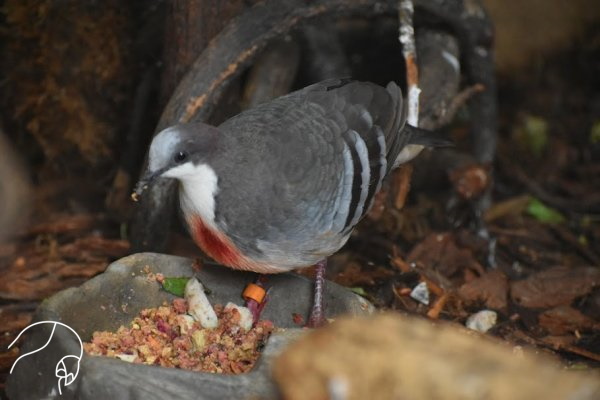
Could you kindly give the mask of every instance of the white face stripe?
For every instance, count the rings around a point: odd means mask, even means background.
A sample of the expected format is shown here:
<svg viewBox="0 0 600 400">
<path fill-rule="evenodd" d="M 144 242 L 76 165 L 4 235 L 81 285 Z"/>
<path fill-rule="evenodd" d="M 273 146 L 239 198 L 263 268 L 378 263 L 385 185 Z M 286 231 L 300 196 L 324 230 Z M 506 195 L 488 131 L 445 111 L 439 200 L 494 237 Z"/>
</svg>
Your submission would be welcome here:
<svg viewBox="0 0 600 400">
<path fill-rule="evenodd" d="M 180 191 L 180 200 L 182 210 L 187 219 L 192 214 L 199 215 L 205 224 L 215 227 L 215 197 L 218 191 L 218 179 L 213 169 L 206 164 L 202 164 L 194 165 L 191 161 L 171 169 L 163 174 L 164 177 L 175 178 L 181 182 Z"/>
</svg>

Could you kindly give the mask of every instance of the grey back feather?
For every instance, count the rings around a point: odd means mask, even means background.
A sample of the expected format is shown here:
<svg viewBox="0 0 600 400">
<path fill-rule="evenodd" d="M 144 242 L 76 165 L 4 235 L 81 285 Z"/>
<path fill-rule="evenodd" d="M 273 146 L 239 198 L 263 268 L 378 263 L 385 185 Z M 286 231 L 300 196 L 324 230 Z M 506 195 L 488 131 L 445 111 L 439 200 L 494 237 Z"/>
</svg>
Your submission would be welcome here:
<svg viewBox="0 0 600 400">
<path fill-rule="evenodd" d="M 213 166 L 219 178 L 216 202 L 216 222 L 245 253 L 260 260 L 291 268 L 313 264 L 336 251 L 345 243 L 352 229 L 369 209 L 384 177 L 394 163 L 396 157 L 410 139 L 403 131 L 406 115 L 400 90 L 393 82 L 385 88 L 369 83 L 340 80 L 328 80 L 260 105 L 231 118 L 219 127 L 225 150 L 215 158 Z"/>
</svg>

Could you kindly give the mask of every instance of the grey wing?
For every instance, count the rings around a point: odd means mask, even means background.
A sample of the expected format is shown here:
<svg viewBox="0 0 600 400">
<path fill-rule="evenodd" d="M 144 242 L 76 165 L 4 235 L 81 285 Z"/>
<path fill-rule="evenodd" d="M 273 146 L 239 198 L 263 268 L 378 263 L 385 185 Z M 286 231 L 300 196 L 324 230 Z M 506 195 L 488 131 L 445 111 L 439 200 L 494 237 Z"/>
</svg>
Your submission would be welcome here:
<svg viewBox="0 0 600 400">
<path fill-rule="evenodd" d="M 402 150 L 411 140 L 410 133 L 404 129 L 406 120 L 406 108 L 403 103 L 401 89 L 391 81 L 386 88 L 371 83 L 342 80 L 337 81 L 328 81 L 315 85 L 317 89 L 306 94 L 308 99 L 321 105 L 328 110 L 328 114 L 344 120 L 346 130 L 343 136 L 351 151 L 354 169 L 352 200 L 345 229 L 352 229 L 373 205 L 374 197 L 388 172 L 396 166 L 396 159 Z"/>
<path fill-rule="evenodd" d="M 332 117 L 327 109 L 316 103 L 302 99 L 279 120 L 278 127 L 270 142 L 271 153 L 280 156 L 272 160 L 272 170 L 276 170 L 276 184 L 280 186 L 281 201 L 290 202 L 283 205 L 283 210 L 289 210 L 297 206 L 298 212 L 296 224 L 297 230 L 310 232 L 317 235 L 337 235 L 343 231 L 352 200 L 354 171 L 353 156 L 354 149 L 345 138 L 349 133 L 344 119 Z M 288 226 L 287 229 L 296 229 Z"/>
<path fill-rule="evenodd" d="M 352 197 L 353 169 L 351 149 L 343 138 L 345 127 L 341 122 L 327 117 L 326 112 L 320 105 L 297 98 L 292 98 L 288 109 L 283 112 L 273 114 L 268 124 L 260 124 L 248 115 L 239 119 L 234 130 L 243 138 L 237 144 L 241 149 L 252 148 L 252 153 L 235 154 L 227 165 L 237 165 L 236 173 L 226 173 L 231 178 L 222 184 L 218 195 L 222 200 L 222 220 L 235 243 L 256 258 L 281 266 L 290 265 L 297 267 L 313 264 L 339 249 L 346 241 L 347 235 L 344 231 Z M 244 197 L 226 204 L 242 192 Z"/>
<path fill-rule="evenodd" d="M 375 194 L 388 170 L 388 141 L 394 142 L 395 136 L 390 134 L 391 129 L 397 132 L 403 116 L 399 115 L 397 99 L 384 88 L 367 83 L 333 80 L 314 85 L 243 113 L 222 125 L 221 130 L 236 135 L 236 144 L 240 149 L 253 148 L 252 152 L 233 154 L 233 159 L 223 161 L 229 165 L 236 164 L 237 169 L 228 193 L 246 193 L 246 199 L 235 199 L 237 204 L 223 207 L 226 223 L 238 237 L 231 237 L 238 244 L 255 251 L 255 256 L 267 255 L 275 262 L 296 258 L 299 265 L 307 265 L 331 254 L 344 244 L 352 229 L 369 208 Z M 236 196 L 227 196 L 228 186 L 224 181 L 222 201 Z M 255 242 L 250 246 L 248 238 L 254 238 Z"/>
</svg>

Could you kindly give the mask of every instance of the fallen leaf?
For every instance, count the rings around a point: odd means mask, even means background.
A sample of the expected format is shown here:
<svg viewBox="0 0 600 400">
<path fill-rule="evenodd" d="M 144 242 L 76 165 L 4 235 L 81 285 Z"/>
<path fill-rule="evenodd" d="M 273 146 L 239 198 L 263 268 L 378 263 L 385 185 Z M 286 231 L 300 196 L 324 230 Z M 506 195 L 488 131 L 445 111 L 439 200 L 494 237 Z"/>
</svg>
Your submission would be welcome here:
<svg viewBox="0 0 600 400">
<path fill-rule="evenodd" d="M 550 335 L 562 335 L 575 332 L 576 331 L 585 331 L 595 329 L 600 329 L 600 323 L 585 315 L 578 310 L 569 306 L 563 305 L 546 311 L 539 315 L 538 319 L 540 325 L 547 330 Z"/>
<path fill-rule="evenodd" d="M 471 249 L 458 247 L 453 234 L 449 233 L 433 233 L 428 236 L 422 241 L 414 247 L 407 257 L 407 263 L 415 262 L 420 264 L 426 270 L 435 271 L 447 278 L 456 277 L 456 274 L 467 268 L 474 270 L 480 274 L 484 274 L 484 269 L 476 259 Z"/>
<path fill-rule="evenodd" d="M 551 335 L 540 338 L 540 342 L 550 347 L 555 350 L 559 350 L 572 344 L 576 342 L 576 337 L 573 335 L 562 335 L 558 336 Z"/>
<path fill-rule="evenodd" d="M 600 285 L 600 269 L 595 267 L 579 267 L 571 268 L 563 266 L 557 266 L 532 275 L 525 279 L 511 283 L 510 288 L 511 297 L 514 302 L 522 306 L 530 308 L 547 308 L 570 304 L 575 298 L 584 296 L 589 293 L 592 289 Z"/>
<path fill-rule="evenodd" d="M 539 221 L 544 223 L 553 224 L 557 224 L 565 222 L 566 218 L 560 213 L 554 209 L 547 206 L 539 200 L 535 198 L 532 198 L 527 206 L 526 211 L 528 214 L 532 216 Z"/>
<path fill-rule="evenodd" d="M 18 347 L 14 346 L 9 350 L 0 352 L 0 371 L 8 371 L 14 363 L 18 357 L 20 352 Z"/>
<path fill-rule="evenodd" d="M 105 216 L 101 214 L 97 215 L 93 214 L 77 214 L 73 215 L 63 214 L 57 214 L 49 217 L 46 221 L 33 225 L 26 230 L 25 235 L 37 235 L 50 233 L 55 234 L 76 233 L 92 229 L 100 224 L 105 218 Z"/>
<path fill-rule="evenodd" d="M 360 264 L 354 262 L 350 262 L 334 277 L 334 281 L 342 286 L 351 287 L 373 286 L 378 280 L 388 279 L 395 273 L 390 270 L 383 267 L 363 269 Z"/>
<path fill-rule="evenodd" d="M 520 146 L 530 151 L 534 156 L 539 157 L 542 155 L 548 144 L 548 122 L 543 118 L 531 115 L 526 115 L 523 119 L 522 124 L 518 127 L 514 133 L 516 139 Z"/>
<path fill-rule="evenodd" d="M 356 294 L 364 297 L 367 296 L 367 293 L 364 288 L 360 287 L 351 287 L 350 290 Z"/>
<path fill-rule="evenodd" d="M 21 330 L 27 326 L 31 322 L 33 314 L 33 311 L 29 312 L 13 312 L 0 309 L 0 333 L 17 332 Z"/>
<path fill-rule="evenodd" d="M 595 121 L 590 131 L 589 138 L 589 142 L 594 145 L 600 143 L 600 121 Z"/>
<path fill-rule="evenodd" d="M 484 221 L 489 223 L 503 217 L 507 215 L 518 215 L 524 212 L 527 207 L 531 201 L 531 197 L 527 195 L 524 195 L 511 198 L 491 205 L 489 209 L 485 211 L 484 216 Z"/>
<path fill-rule="evenodd" d="M 128 241 L 109 239 L 92 234 L 86 237 L 80 237 L 71 242 L 61 245 L 51 240 L 47 246 L 40 246 L 33 242 L 27 242 L 20 251 L 21 255 L 13 260 L 6 269 L 0 269 L 0 298 L 20 300 L 39 300 L 65 288 L 81 284 L 85 280 L 104 271 L 112 258 L 118 258 L 126 255 L 129 249 Z"/>
<path fill-rule="evenodd" d="M 506 276 L 500 271 L 496 269 L 487 272 L 478 278 L 462 285 L 458 291 L 459 296 L 468 303 L 484 302 L 487 308 L 495 310 L 506 310 L 507 304 L 508 282 Z"/>
</svg>

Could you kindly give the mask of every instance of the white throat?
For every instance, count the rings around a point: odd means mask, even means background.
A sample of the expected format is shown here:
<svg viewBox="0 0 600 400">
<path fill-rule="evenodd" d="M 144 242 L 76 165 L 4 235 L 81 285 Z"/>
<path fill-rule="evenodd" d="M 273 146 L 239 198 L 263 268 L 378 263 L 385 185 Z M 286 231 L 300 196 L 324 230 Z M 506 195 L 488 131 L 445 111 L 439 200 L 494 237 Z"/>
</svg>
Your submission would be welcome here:
<svg viewBox="0 0 600 400">
<path fill-rule="evenodd" d="M 181 182 L 180 191 L 180 201 L 182 209 L 186 218 L 194 214 L 200 216 L 205 224 L 214 225 L 215 211 L 215 197 L 218 190 L 218 179 L 216 174 L 213 169 L 206 164 L 193 165 L 192 161 L 168 170 L 163 176 L 177 179 Z"/>
</svg>

